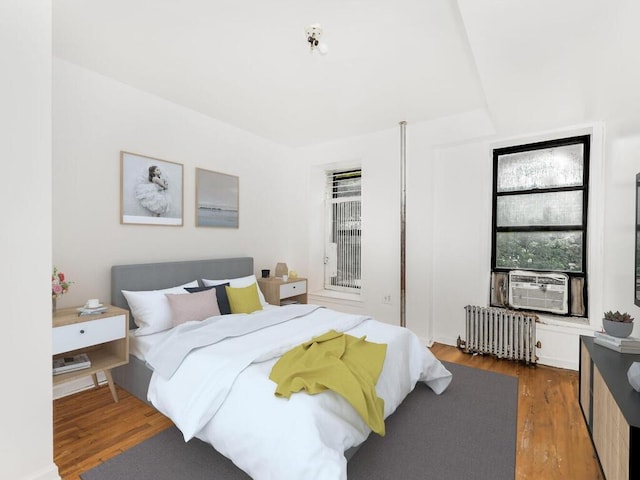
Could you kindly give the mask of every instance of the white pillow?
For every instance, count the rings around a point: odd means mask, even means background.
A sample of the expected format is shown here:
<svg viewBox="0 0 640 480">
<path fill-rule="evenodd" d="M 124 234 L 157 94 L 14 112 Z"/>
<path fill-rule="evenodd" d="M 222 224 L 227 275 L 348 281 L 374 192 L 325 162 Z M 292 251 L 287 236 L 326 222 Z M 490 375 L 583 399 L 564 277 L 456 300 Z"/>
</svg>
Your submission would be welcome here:
<svg viewBox="0 0 640 480">
<path fill-rule="evenodd" d="M 202 279 L 203 286 L 208 287 L 220 285 L 224 283 L 230 282 L 230 280 L 218 280 Z"/>
<path fill-rule="evenodd" d="M 229 286 L 233 288 L 241 288 L 249 286 L 254 283 L 258 284 L 255 275 L 251 275 L 232 279 L 216 280 L 202 279 L 203 286 L 214 286 L 229 282 Z M 262 306 L 268 305 L 265 298 L 258 285 L 256 285 L 260 302 Z"/>
<path fill-rule="evenodd" d="M 134 331 L 136 336 L 148 335 L 173 328 L 171 311 L 169 303 L 165 295 L 166 293 L 175 294 L 190 294 L 183 288 L 188 287 L 197 287 L 199 283 L 195 280 L 186 284 L 162 290 L 144 291 L 122 291 L 127 301 L 136 325 L 139 327 Z"/>
</svg>

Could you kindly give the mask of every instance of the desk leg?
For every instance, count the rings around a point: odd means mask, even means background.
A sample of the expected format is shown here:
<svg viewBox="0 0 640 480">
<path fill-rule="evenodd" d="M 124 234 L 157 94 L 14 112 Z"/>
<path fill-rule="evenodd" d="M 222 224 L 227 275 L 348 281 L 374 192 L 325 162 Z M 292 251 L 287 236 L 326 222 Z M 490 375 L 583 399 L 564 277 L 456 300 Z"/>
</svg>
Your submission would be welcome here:
<svg viewBox="0 0 640 480">
<path fill-rule="evenodd" d="M 113 398 L 116 403 L 119 401 L 118 398 L 116 389 L 112 376 L 110 368 L 103 371 L 105 372 L 104 373 L 108 383 L 109 388 L 111 392 Z"/>
<path fill-rule="evenodd" d="M 92 373 L 92 378 L 94 385 L 94 386 L 96 389 L 99 385 L 96 372 L 93 375 Z"/>
</svg>

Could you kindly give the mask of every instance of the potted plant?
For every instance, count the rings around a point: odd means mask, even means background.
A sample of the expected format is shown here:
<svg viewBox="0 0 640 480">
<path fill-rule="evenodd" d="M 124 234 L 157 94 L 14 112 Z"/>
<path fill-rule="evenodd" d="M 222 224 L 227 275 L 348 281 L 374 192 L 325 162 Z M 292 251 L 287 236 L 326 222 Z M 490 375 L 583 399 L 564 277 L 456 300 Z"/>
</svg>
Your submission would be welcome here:
<svg viewBox="0 0 640 480">
<path fill-rule="evenodd" d="M 603 328 L 607 334 L 620 338 L 628 337 L 633 331 L 633 318 L 627 313 L 621 313 L 617 310 L 614 314 L 612 311 L 604 312 L 603 321 Z"/>
</svg>

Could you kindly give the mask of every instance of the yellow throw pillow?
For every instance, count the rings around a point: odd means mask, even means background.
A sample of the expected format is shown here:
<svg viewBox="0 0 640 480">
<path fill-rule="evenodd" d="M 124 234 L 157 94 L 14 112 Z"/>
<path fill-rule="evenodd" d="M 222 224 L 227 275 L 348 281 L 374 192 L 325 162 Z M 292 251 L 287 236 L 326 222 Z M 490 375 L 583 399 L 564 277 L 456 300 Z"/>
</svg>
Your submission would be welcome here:
<svg viewBox="0 0 640 480">
<path fill-rule="evenodd" d="M 232 314 L 241 313 L 251 313 L 258 310 L 262 310 L 262 306 L 260 302 L 256 282 L 246 287 L 236 288 L 225 286 Z"/>
</svg>

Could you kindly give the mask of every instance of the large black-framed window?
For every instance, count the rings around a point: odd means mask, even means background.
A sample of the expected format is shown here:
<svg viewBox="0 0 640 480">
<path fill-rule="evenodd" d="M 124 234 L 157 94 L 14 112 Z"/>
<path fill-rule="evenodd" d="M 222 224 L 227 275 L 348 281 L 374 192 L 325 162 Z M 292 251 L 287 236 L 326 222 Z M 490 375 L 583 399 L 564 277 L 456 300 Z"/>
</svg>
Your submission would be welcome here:
<svg viewBox="0 0 640 480">
<path fill-rule="evenodd" d="M 569 315 L 587 316 L 587 236 L 590 136 L 585 135 L 493 149 L 492 255 L 490 264 L 494 273 L 507 273 L 512 270 L 525 270 L 537 272 L 556 272 L 566 274 L 569 278 Z"/>
</svg>

